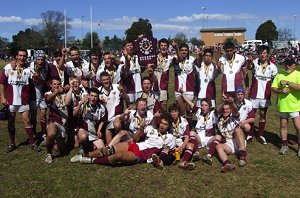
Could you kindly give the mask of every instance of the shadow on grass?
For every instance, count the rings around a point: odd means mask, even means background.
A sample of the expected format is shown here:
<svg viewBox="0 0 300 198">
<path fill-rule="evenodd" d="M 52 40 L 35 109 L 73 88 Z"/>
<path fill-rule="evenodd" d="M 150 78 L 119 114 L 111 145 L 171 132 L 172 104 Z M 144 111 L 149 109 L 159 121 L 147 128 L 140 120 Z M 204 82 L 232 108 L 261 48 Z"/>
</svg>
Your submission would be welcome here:
<svg viewBox="0 0 300 198">
<path fill-rule="evenodd" d="M 267 141 L 267 142 L 272 144 L 279 149 L 280 149 L 282 144 L 281 139 L 279 135 L 273 132 L 265 131 L 264 135 Z M 292 134 L 288 134 L 288 138 L 289 146 L 293 151 L 297 152 L 297 149 L 292 146 L 295 145 L 296 145 L 298 141 L 298 139 L 296 135 Z"/>
</svg>

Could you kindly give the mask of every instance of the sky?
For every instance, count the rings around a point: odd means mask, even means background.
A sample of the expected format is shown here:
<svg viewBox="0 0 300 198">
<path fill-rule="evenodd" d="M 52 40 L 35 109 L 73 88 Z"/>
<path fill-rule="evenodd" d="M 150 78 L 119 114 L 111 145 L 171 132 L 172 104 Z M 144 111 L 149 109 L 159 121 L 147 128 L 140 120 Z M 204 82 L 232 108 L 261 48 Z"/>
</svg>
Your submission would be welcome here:
<svg viewBox="0 0 300 198">
<path fill-rule="evenodd" d="M 227 27 L 231 28 L 242 27 L 246 28 L 246 39 L 254 39 L 258 26 L 268 20 L 272 20 L 278 29 L 290 29 L 293 35 L 295 30 L 296 39 L 300 39 L 300 1 L 298 0 L 229 0 L 216 0 L 212 1 L 206 0 L 114 0 L 78 0 L 74 1 L 68 0 L 14 0 L 2 2 L 0 9 L 0 37 L 9 39 L 12 42 L 12 36 L 25 29 L 37 25 L 41 22 L 41 13 L 51 10 L 64 12 L 65 9 L 68 18 L 72 18 L 70 34 L 79 39 L 85 36 L 87 32 L 91 31 L 91 18 L 90 13 L 92 13 L 92 27 L 93 31 L 98 33 L 101 40 L 106 36 L 112 37 L 115 33 L 118 37 L 125 37 L 124 33 L 132 24 L 140 18 L 148 19 L 152 25 L 152 30 L 154 35 L 157 39 L 172 37 L 177 33 L 184 33 L 188 38 L 195 37 L 200 38 L 200 28 L 218 28 Z"/>
</svg>

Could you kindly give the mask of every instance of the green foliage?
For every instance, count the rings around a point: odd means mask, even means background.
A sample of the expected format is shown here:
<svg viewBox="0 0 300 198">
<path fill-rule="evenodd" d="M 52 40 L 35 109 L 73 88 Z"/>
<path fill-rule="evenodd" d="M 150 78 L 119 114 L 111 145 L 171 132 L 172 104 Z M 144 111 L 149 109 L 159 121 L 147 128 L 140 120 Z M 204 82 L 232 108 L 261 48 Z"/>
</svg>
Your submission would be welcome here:
<svg viewBox="0 0 300 198">
<path fill-rule="evenodd" d="M 179 45 L 183 43 L 187 43 L 188 41 L 187 37 L 183 32 L 179 32 L 181 33 L 177 33 L 174 37 L 173 40 Z"/>
<path fill-rule="evenodd" d="M 190 38 L 189 42 L 193 44 L 195 46 L 199 46 L 197 47 L 205 45 L 204 41 L 201 40 L 196 38 L 197 37 L 193 37 L 191 38 Z"/>
<path fill-rule="evenodd" d="M 45 40 L 45 45 L 51 50 L 59 49 L 63 46 L 65 33 L 65 17 L 63 13 L 59 11 L 58 11 L 48 10 L 50 11 L 43 12 L 41 15 L 42 21 L 41 23 L 38 27 Z M 69 23 L 72 20 L 69 18 L 67 18 L 67 27 L 66 25 L 67 31 L 68 35 L 68 31 L 71 27 Z"/>
<path fill-rule="evenodd" d="M 138 36 L 142 34 L 150 36 L 153 36 L 152 27 L 152 26 L 148 19 L 143 19 L 141 18 L 137 21 L 132 23 L 131 27 L 125 31 L 126 36 L 126 40 L 131 41 L 133 41 L 138 38 Z"/>
<path fill-rule="evenodd" d="M 258 28 L 256 32 L 255 38 L 259 40 L 267 41 L 268 42 L 273 41 L 278 39 L 278 33 L 277 28 L 271 19 L 261 24 Z"/>
<path fill-rule="evenodd" d="M 122 47 L 123 41 L 124 40 L 120 38 L 115 35 L 111 38 L 109 36 L 105 36 L 103 42 L 103 50 L 106 51 L 114 52 L 120 50 Z"/>
<path fill-rule="evenodd" d="M 20 31 L 15 35 L 13 37 L 12 47 L 12 51 L 16 51 L 18 49 L 23 48 L 28 49 L 43 48 L 45 44 L 44 42 L 44 38 L 43 37 L 39 32 L 29 28 L 28 28 L 24 30 L 26 31 Z"/>
<path fill-rule="evenodd" d="M 92 48 L 91 45 L 91 34 L 89 31 L 85 36 L 82 41 L 82 45 L 81 49 L 88 49 Z M 100 40 L 99 36 L 97 32 L 92 32 L 93 43 L 93 47 L 101 47 L 99 46 L 100 44 Z"/>
</svg>

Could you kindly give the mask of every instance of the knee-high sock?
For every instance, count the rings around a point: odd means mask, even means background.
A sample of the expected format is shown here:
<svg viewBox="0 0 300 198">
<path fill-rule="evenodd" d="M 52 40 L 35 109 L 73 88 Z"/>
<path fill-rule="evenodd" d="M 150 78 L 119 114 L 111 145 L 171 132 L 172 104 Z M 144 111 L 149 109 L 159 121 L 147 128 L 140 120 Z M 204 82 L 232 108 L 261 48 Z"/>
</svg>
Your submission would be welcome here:
<svg viewBox="0 0 300 198">
<path fill-rule="evenodd" d="M 186 149 L 184 153 L 182 161 L 187 161 L 188 162 L 191 158 L 193 151 L 190 149 Z"/>
<path fill-rule="evenodd" d="M 34 144 L 35 143 L 35 139 L 33 135 L 33 131 L 32 126 L 28 126 L 30 127 L 25 127 L 26 132 L 29 138 L 29 140 L 30 144 Z"/>
<path fill-rule="evenodd" d="M 46 134 L 47 134 L 47 129 L 46 131 L 47 125 L 47 124 L 45 120 L 42 120 L 40 121 L 41 131 L 43 135 Z"/>
<path fill-rule="evenodd" d="M 208 154 L 210 154 L 212 157 L 214 155 L 216 148 L 216 147 L 219 143 L 219 141 L 215 140 L 215 142 L 214 140 L 210 146 Z"/>
<path fill-rule="evenodd" d="M 247 151 L 245 150 L 239 150 L 240 158 L 241 159 L 245 159 L 247 155 Z"/>
<path fill-rule="evenodd" d="M 259 125 L 259 136 L 263 136 L 264 135 L 264 131 L 266 122 L 261 122 L 260 120 Z"/>
<path fill-rule="evenodd" d="M 96 158 L 93 162 L 93 164 L 106 165 L 110 165 L 111 164 L 108 159 L 108 156 L 103 156 L 105 157 Z"/>
<path fill-rule="evenodd" d="M 192 136 L 191 135 L 189 142 L 194 145 L 193 152 L 199 151 L 198 150 L 198 143 L 196 137 Z"/>
<path fill-rule="evenodd" d="M 15 129 L 8 129 L 10 142 L 11 144 L 15 144 Z"/>
</svg>

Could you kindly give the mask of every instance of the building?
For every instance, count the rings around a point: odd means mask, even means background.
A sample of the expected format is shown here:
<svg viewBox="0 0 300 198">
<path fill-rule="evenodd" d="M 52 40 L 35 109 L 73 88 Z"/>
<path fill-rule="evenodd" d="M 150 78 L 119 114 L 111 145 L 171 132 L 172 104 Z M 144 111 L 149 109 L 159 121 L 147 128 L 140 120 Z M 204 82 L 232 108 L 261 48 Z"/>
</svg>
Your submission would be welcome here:
<svg viewBox="0 0 300 198">
<path fill-rule="evenodd" d="M 222 43 L 229 37 L 234 37 L 238 42 L 242 44 L 245 40 L 245 36 L 246 28 L 203 28 L 200 30 L 201 36 L 201 40 L 203 40 L 206 46 L 212 46 L 216 44 Z"/>
</svg>

